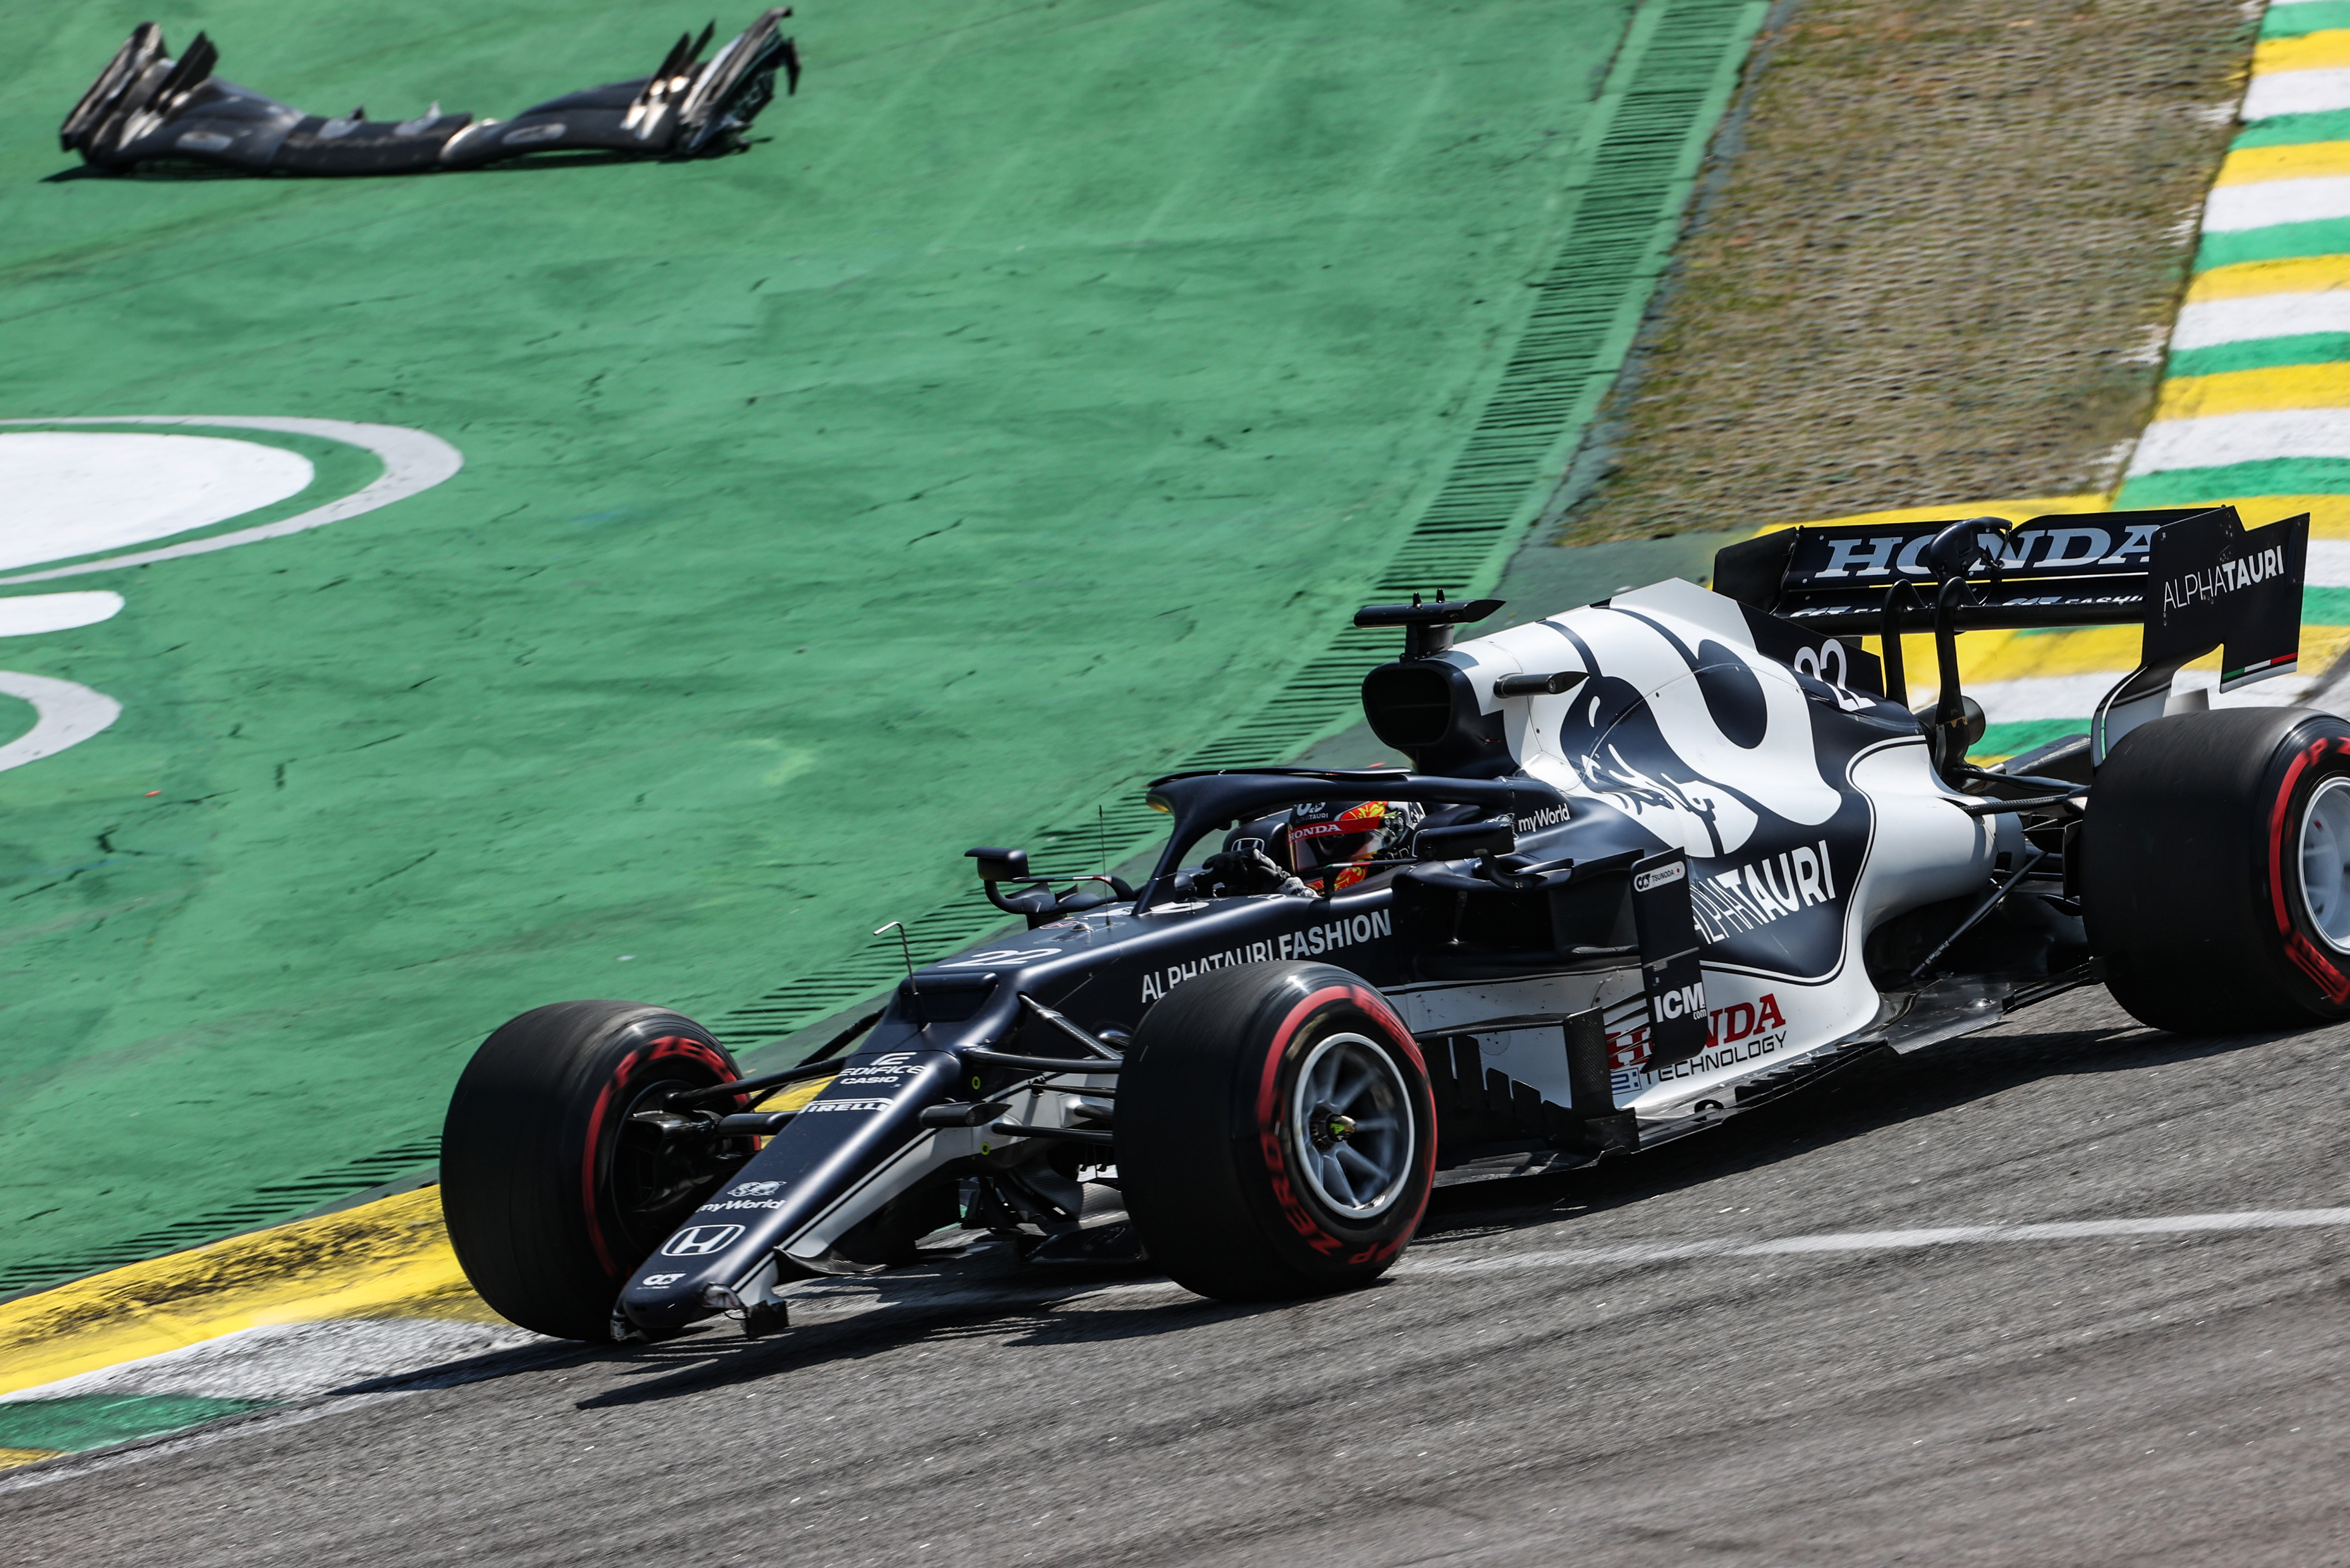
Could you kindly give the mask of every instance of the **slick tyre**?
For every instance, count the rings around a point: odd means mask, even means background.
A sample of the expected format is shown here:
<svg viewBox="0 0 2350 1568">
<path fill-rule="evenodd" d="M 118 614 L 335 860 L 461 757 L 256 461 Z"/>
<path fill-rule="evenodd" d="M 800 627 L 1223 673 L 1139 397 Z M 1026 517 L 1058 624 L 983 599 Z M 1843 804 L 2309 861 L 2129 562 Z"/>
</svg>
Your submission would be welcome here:
<svg viewBox="0 0 2350 1568">
<path fill-rule="evenodd" d="M 2105 963 L 2108 990 L 2130 1014 L 2147 1025 L 2184 1033 L 2242 1032 L 2350 1015 L 2350 723 L 2308 710 L 2261 708 L 2181 714 L 2156 720 L 2125 734 L 2097 772 L 2079 837 L 2080 888 L 2089 943 Z"/>
<path fill-rule="evenodd" d="M 481 1046 L 459 1079 L 443 1127 L 441 1175 L 442 1205 L 454 1251 L 473 1289 L 504 1318 L 545 1334 L 580 1340 L 608 1339 L 618 1293 L 635 1268 L 723 1179 L 724 1168 L 708 1153 L 664 1155 L 658 1141 L 630 1131 L 628 1117 L 674 1092 L 730 1082 L 740 1075 L 731 1056 L 705 1030 L 674 1012 L 633 1002 L 588 1000 L 538 1008 L 504 1023 Z"/>
<path fill-rule="evenodd" d="M 1116 1159 L 1129 1215 L 1148 1254 L 1184 1287 L 1225 1301 L 1277 1299 L 1326 1293 L 1367 1283 L 1392 1265 L 1416 1230 L 1428 1204 L 1435 1165 L 1435 1111 L 1425 1064 L 1409 1032 L 1373 987 L 1347 971 L 1326 965 L 1289 962 L 1221 969 L 1185 982 L 1143 1017 L 1120 1079 Z"/>
</svg>

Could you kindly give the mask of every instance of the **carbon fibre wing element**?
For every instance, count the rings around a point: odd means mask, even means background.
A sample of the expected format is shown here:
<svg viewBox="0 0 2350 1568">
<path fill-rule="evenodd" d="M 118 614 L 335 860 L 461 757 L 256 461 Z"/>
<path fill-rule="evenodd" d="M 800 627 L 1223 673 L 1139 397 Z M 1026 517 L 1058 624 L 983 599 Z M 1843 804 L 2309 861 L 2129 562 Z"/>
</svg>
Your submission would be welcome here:
<svg viewBox="0 0 2350 1568">
<path fill-rule="evenodd" d="M 1952 631 L 2139 624 L 2144 636 L 2139 667 L 2101 701 L 2093 725 L 2093 760 L 2099 762 L 2125 732 L 2164 711 L 2173 678 L 2186 664 L 2224 648 L 2220 691 L 2296 670 L 2309 518 L 2305 513 L 2247 532 L 2235 507 L 2224 506 L 2043 515 L 2011 529 L 1999 519 L 1985 519 L 1977 558 L 1954 595 L 1946 595 L 1927 554 L 1935 538 L 1969 519 L 1801 527 L 1769 534 L 1727 547 L 1716 556 L 1714 590 L 1769 615 L 1827 635 L 1929 632 L 1944 614 Z"/>
</svg>

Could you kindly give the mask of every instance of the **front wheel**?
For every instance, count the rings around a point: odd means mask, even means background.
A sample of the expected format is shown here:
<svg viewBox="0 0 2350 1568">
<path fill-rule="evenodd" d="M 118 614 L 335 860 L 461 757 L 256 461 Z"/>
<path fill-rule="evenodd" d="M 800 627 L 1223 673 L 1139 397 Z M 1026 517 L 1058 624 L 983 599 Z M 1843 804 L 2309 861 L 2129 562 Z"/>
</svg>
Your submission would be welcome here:
<svg viewBox="0 0 2350 1568">
<path fill-rule="evenodd" d="M 2350 1015 L 2350 725 L 2330 714 L 2298 709 L 2249 708 L 2167 716 L 2127 732 L 2098 770 L 2081 830 L 2081 888 L 2089 943 L 2105 963 L 2108 990 L 2127 1012 L 2147 1025 L 2180 1033 L 2237 1032 Z"/>
<path fill-rule="evenodd" d="M 1183 984 L 1141 1020 L 1119 1085 L 1117 1161 L 1128 1212 L 1148 1253 L 1180 1283 L 1205 1296 L 1256 1301 L 1324 1293 L 1367 1283 L 1401 1254 L 1425 1211 L 1434 1178 L 1436 1119 L 1425 1064 L 1409 1032 L 1376 990 L 1354 975 L 1327 965 L 1291 962 L 1219 969 Z"/>
<path fill-rule="evenodd" d="M 673 1093 L 731 1082 L 740 1075 L 733 1058 L 705 1030 L 676 1012 L 639 1003 L 592 1000 L 539 1007 L 504 1024 L 481 1046 L 457 1083 L 443 1127 L 441 1175 L 443 1214 L 455 1252 L 473 1287 L 499 1314 L 524 1327 L 557 1337 L 597 1341 L 609 1337 L 618 1293 L 640 1262 L 713 1191 L 749 1145 L 675 1150 L 629 1121 L 634 1111 L 658 1107 Z"/>
</svg>

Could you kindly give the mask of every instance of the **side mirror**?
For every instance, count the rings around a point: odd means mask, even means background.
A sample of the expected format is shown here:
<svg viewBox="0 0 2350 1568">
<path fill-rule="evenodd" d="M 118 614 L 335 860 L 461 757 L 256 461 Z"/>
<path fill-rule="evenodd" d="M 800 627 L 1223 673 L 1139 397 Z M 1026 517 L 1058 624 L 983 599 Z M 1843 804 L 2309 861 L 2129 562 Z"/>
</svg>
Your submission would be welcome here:
<svg viewBox="0 0 2350 1568">
<path fill-rule="evenodd" d="M 1083 890 L 1087 883 L 1103 883 L 1118 899 L 1135 898 L 1135 890 L 1120 877 L 1107 874 L 1078 875 L 1072 879 L 1076 886 L 1056 898 L 1049 883 L 1032 875 L 1025 850 L 983 846 L 966 851 L 967 857 L 974 859 L 988 900 L 999 909 L 1024 916 L 1031 929 L 1048 922 L 1056 915 L 1074 913 L 1097 908 L 1110 901 L 1109 896 Z M 1027 885 L 1008 896 L 998 888 L 1003 882 Z"/>
<path fill-rule="evenodd" d="M 1025 850 L 982 846 L 967 850 L 967 857 L 976 859 L 978 876 L 983 883 L 1031 880 Z"/>
<path fill-rule="evenodd" d="M 1450 827 L 1429 829 L 1417 834 L 1414 841 L 1415 854 L 1419 859 L 1457 859 L 1513 853 L 1516 847 L 1513 825 L 1508 817 Z"/>
</svg>

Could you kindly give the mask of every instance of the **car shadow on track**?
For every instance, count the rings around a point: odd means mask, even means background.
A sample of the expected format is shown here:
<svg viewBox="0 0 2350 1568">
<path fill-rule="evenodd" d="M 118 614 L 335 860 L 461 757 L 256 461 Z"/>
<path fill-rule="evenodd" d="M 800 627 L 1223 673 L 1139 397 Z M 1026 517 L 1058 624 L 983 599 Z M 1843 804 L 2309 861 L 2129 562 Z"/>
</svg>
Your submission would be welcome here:
<svg viewBox="0 0 2350 1568">
<path fill-rule="evenodd" d="M 213 181 L 241 181 L 286 180 L 283 174 L 256 173 L 241 169 L 192 163 L 147 165 L 130 170 L 77 164 L 38 178 L 38 182 L 53 184 L 96 180 L 171 185 Z M 559 154 L 544 154 L 511 160 L 461 172 L 471 174 L 494 174 L 601 167 L 613 164 L 647 161 L 627 152 L 581 150 Z M 378 174 L 369 178 L 388 182 L 444 177 L 454 171 L 430 169 L 403 173 Z M 754 144 L 773 139 L 758 138 Z"/>
<path fill-rule="evenodd" d="M 582 1410 L 633 1406 L 894 1352 L 916 1342 L 948 1345 L 965 1339 L 1021 1345 L 1062 1345 L 1159 1336 L 1280 1309 L 1292 1303 L 1227 1303 L 1192 1296 L 1162 1277 L 1137 1269 L 984 1293 L 940 1286 L 943 1275 L 904 1281 L 893 1291 L 889 1274 L 869 1277 L 881 1304 L 845 1320 L 811 1322 L 772 1338 L 747 1342 L 727 1325 L 660 1343 L 596 1355 L 631 1381 L 577 1401 Z M 1076 1312 L 1055 1311 L 1097 1297 L 1144 1297 L 1134 1305 L 1102 1304 Z"/>
<path fill-rule="evenodd" d="M 572 1366 L 595 1366 L 623 1382 L 576 1401 L 580 1409 L 638 1406 L 888 1353 L 918 1342 L 1060 1346 L 1159 1337 L 1300 1305 L 1296 1303 L 1227 1303 L 1197 1297 L 1146 1268 L 1043 1269 L 1017 1262 L 1006 1250 L 983 1241 L 965 1251 L 942 1250 L 911 1269 L 811 1283 L 793 1298 L 794 1326 L 776 1336 L 748 1341 L 722 1321 L 658 1343 L 608 1346 L 547 1343 L 353 1384 L 335 1395 L 415 1392 Z M 2097 992 L 2049 1012 L 2050 1029 L 2008 1028 L 1905 1056 L 1877 1056 L 1711 1131 L 1643 1154 L 1560 1175 L 1440 1189 L 1420 1233 L 1434 1248 L 1621 1210 L 1961 1107 L 2006 1092 L 2070 1076 L 2139 1071 L 2212 1059 L 2314 1031 L 2193 1039 L 2140 1028 Z"/>
<path fill-rule="evenodd" d="M 608 1358 L 615 1347 L 595 1346 L 569 1341 L 551 1340 L 537 1344 L 461 1358 L 356 1381 L 332 1389 L 324 1397 L 329 1399 L 370 1395 L 422 1393 Z"/>
<path fill-rule="evenodd" d="M 1597 1214 L 1775 1165 L 1794 1156 L 1937 1116 L 2010 1091 L 2071 1076 L 2132 1072 L 2228 1056 L 2244 1050 L 2319 1033 L 2333 1025 L 2226 1036 L 2182 1036 L 2146 1028 L 2125 1016 L 2099 988 L 2048 1010 L 2053 1029 L 2031 1030 L 2029 1014 L 1992 1033 L 1961 1038 L 1905 1056 L 1886 1054 L 1869 1057 L 1768 1106 L 1738 1116 L 1719 1127 L 1658 1148 L 1557 1175 L 1440 1189 L 1419 1235 L 1439 1243 L 1557 1223 L 1569 1213 Z"/>
</svg>

